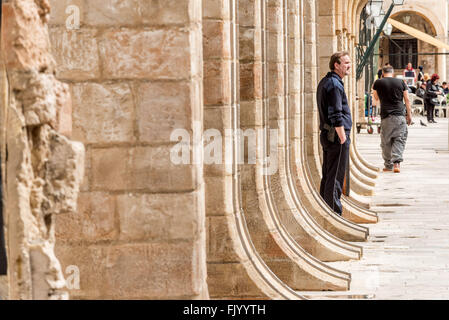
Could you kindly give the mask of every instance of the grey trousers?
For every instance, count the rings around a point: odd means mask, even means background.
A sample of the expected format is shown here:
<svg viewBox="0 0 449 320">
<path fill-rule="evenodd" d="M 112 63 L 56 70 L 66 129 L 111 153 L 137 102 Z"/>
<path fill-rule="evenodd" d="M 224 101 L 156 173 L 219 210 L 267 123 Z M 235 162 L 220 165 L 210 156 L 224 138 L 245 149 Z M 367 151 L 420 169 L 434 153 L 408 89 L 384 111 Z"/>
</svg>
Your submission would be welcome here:
<svg viewBox="0 0 449 320">
<path fill-rule="evenodd" d="M 405 116 L 398 116 L 392 115 L 387 118 L 381 120 L 381 142 L 382 156 L 384 160 L 384 167 L 391 169 L 394 163 L 398 163 L 403 161 L 403 154 L 405 147 L 408 134 L 408 130 Z"/>
</svg>

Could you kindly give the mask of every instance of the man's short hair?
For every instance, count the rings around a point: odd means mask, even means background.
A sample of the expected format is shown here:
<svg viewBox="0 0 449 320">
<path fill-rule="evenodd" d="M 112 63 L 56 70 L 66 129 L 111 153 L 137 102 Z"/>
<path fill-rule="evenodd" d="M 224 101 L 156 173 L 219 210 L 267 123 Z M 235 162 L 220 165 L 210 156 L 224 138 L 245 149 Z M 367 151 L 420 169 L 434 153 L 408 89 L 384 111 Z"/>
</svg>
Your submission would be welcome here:
<svg viewBox="0 0 449 320">
<path fill-rule="evenodd" d="M 338 51 L 333 54 L 330 59 L 329 66 L 330 70 L 335 70 L 335 68 L 334 64 L 336 63 L 340 64 L 341 62 L 341 57 L 345 56 L 349 56 L 349 52 L 345 51 Z"/>
<path fill-rule="evenodd" d="M 448 82 L 443 82 L 442 85 L 446 85 L 447 83 Z"/>
<path fill-rule="evenodd" d="M 394 70 L 392 66 L 384 66 L 382 69 L 383 74 L 387 74 L 395 72 L 394 71 Z"/>
</svg>

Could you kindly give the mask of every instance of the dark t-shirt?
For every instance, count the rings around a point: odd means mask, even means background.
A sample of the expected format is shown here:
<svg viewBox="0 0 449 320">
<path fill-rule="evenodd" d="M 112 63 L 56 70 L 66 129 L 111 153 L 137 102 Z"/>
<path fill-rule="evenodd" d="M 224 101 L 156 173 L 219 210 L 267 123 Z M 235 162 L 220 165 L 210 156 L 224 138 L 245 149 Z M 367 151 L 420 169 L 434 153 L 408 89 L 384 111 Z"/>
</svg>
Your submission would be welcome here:
<svg viewBox="0 0 449 320">
<path fill-rule="evenodd" d="M 403 92 L 409 90 L 403 80 L 391 77 L 387 77 L 385 78 L 379 79 L 374 82 L 373 89 L 377 91 L 381 104 L 381 118 L 383 119 L 391 115 L 405 115 L 406 113 L 405 106 L 403 102 Z"/>
<path fill-rule="evenodd" d="M 417 78 L 417 81 L 422 81 L 424 76 L 423 72 L 420 71 Z"/>
</svg>

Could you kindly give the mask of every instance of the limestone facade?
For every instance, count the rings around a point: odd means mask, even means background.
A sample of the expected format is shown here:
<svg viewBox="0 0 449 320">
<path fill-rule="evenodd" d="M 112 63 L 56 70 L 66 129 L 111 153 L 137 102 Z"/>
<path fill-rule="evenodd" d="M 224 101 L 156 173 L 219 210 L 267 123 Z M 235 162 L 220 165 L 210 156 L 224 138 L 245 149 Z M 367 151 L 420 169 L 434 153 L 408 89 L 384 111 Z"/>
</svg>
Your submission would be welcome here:
<svg viewBox="0 0 449 320">
<path fill-rule="evenodd" d="M 52 243 L 56 243 L 53 257 L 61 284 L 51 286 L 57 293 L 69 270 L 79 270 L 79 285 L 66 285 L 65 291 L 74 299 L 301 299 L 300 290 L 347 290 L 350 286 L 350 274 L 329 266 L 326 262 L 360 259 L 364 252 L 356 242 L 366 240 L 369 229 L 357 223 L 376 223 L 378 215 L 369 209 L 369 200 L 378 170 L 358 154 L 356 134 L 352 134 L 351 165 L 351 192 L 344 200 L 344 217 L 336 216 L 320 197 L 317 188 L 321 173 L 318 119 L 315 94 L 318 81 L 328 70 L 329 57 L 337 50 L 348 50 L 354 58 L 358 29 L 356 23 L 366 0 L 88 0 L 50 0 L 50 20 L 42 22 L 43 42 L 50 44 L 55 63 L 55 81 L 50 66 L 34 78 L 9 80 L 10 85 L 20 85 L 25 97 L 34 90 L 33 81 L 65 93 L 58 101 L 72 100 L 72 109 L 62 107 L 54 127 L 85 146 L 84 158 L 81 145 L 59 140 L 60 135 L 44 126 L 55 119 L 44 102 L 30 106 L 30 112 L 23 115 L 25 126 L 33 126 L 31 140 L 44 148 L 47 140 L 54 141 L 67 157 L 73 168 L 64 167 L 66 175 L 75 176 L 69 204 L 55 197 L 53 211 L 37 210 L 34 215 L 64 213 L 55 215 Z M 355 63 L 352 75 L 344 80 L 356 120 L 357 112 Z M 21 176 L 11 159 L 18 159 L 20 146 L 10 151 L 6 169 L 11 179 Z M 10 0 L 11 5 L 28 4 L 41 9 L 46 1 Z M 5 200 L 12 214 L 26 212 L 10 197 Z M 29 237 L 21 233 L 7 245 L 11 253 L 18 240 Z M 76 208 L 73 202 L 81 173 L 83 177 Z M 18 297 L 13 290 L 17 279 L 9 277 L 10 297 Z M 30 50 L 40 50 L 41 42 L 30 44 Z M 31 277 L 43 283 L 39 269 Z M 11 127 L 20 120 L 3 118 Z M 35 261 L 42 261 L 41 254 L 36 254 Z M 36 167 L 43 161 L 36 156 Z M 35 239 L 46 239 L 41 233 Z"/>
</svg>

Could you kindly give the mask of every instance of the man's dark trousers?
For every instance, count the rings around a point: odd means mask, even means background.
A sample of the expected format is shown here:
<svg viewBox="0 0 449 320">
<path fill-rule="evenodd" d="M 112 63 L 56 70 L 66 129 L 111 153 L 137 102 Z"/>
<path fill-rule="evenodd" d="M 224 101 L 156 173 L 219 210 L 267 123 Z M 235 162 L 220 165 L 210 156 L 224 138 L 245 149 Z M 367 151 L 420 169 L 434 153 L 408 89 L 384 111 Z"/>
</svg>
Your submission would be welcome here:
<svg viewBox="0 0 449 320">
<path fill-rule="evenodd" d="M 347 134 L 346 139 L 345 144 L 340 144 L 340 140 L 336 134 L 335 137 L 335 142 L 330 142 L 327 138 L 327 131 L 322 131 L 320 135 L 320 139 L 323 150 L 323 155 L 322 178 L 320 186 L 320 194 L 328 205 L 338 214 L 341 215 L 343 210 L 340 200 L 342 192 L 342 188 L 344 181 L 346 167 L 349 160 L 349 152 L 350 140 Z"/>
</svg>

